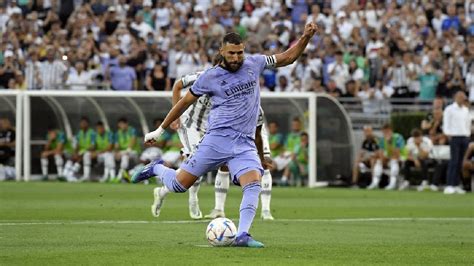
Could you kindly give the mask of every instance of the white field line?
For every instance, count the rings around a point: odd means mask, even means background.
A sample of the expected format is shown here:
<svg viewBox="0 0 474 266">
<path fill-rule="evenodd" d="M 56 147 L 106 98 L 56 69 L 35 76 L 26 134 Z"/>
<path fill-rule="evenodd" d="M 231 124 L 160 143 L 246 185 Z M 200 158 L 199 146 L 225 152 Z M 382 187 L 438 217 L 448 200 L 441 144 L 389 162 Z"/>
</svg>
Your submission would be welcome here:
<svg viewBox="0 0 474 266">
<path fill-rule="evenodd" d="M 56 220 L 48 221 L 41 221 L 37 220 L 33 221 L 0 221 L 0 226 L 17 226 L 40 225 L 81 225 L 124 224 L 185 224 L 206 223 L 211 220 L 180 220 L 160 221 L 120 220 L 82 220 L 76 221 L 72 220 L 66 221 L 60 221 Z M 323 219 L 277 219 L 269 223 L 287 222 L 304 223 L 308 222 L 309 223 L 313 222 L 320 223 L 336 223 L 379 222 L 428 222 L 451 221 L 455 222 L 458 221 L 469 221 L 474 222 L 474 217 L 387 217 L 383 218 L 357 218 Z M 232 220 L 236 221 L 239 219 L 234 219 Z"/>
</svg>

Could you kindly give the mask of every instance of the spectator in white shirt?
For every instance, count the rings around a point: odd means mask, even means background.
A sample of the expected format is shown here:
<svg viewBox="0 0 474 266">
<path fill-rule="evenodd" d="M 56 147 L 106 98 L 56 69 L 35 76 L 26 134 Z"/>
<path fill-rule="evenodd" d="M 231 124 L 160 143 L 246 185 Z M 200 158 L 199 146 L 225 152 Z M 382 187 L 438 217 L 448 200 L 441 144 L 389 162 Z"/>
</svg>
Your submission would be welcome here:
<svg viewBox="0 0 474 266">
<path fill-rule="evenodd" d="M 86 70 L 85 71 L 85 66 L 84 62 L 80 61 L 77 61 L 74 67 L 70 72 L 67 79 L 66 84 L 69 85 L 71 90 L 87 90 L 87 86 L 91 84 L 92 82 L 92 77 L 90 72 Z"/>
<path fill-rule="evenodd" d="M 409 87 L 408 87 L 410 82 L 409 77 L 409 72 L 407 68 L 400 57 L 400 55 L 396 55 L 388 70 L 388 77 L 391 82 L 391 85 L 395 91 L 395 96 L 393 97 L 400 98 L 406 98 L 410 96 Z"/>
<path fill-rule="evenodd" d="M 350 79 L 360 84 L 364 77 L 364 70 L 359 67 L 358 66 L 355 60 L 354 59 L 350 61 L 348 66 L 349 70 Z"/>
<path fill-rule="evenodd" d="M 180 77 L 186 75 L 186 74 L 194 72 L 199 65 L 201 64 L 200 60 L 199 55 L 197 52 L 197 43 L 193 42 L 186 44 L 185 46 L 185 51 L 181 51 L 176 53 L 177 76 Z"/>
<path fill-rule="evenodd" d="M 60 85 L 64 82 L 66 75 L 67 66 L 60 60 L 56 59 L 56 50 L 50 48 L 47 52 L 47 60 L 42 63 L 40 71 L 41 75 L 42 85 L 42 90 L 60 89 L 59 85 Z"/>
<path fill-rule="evenodd" d="M 352 31 L 354 27 L 351 22 L 347 19 L 346 14 L 344 11 L 339 11 L 337 15 L 337 25 L 339 33 L 342 39 L 346 41 L 347 40 L 349 39 L 352 33 Z"/>
<path fill-rule="evenodd" d="M 302 54 L 299 60 L 296 61 L 296 64 L 291 74 L 293 78 L 301 81 L 301 83 L 303 91 L 307 91 L 311 85 L 309 81 L 310 81 L 313 75 L 316 75 L 313 71 L 310 65 L 309 66 L 308 55 L 306 54 Z"/>
<path fill-rule="evenodd" d="M 194 8 L 194 13 L 193 17 L 189 19 L 188 24 L 193 26 L 196 29 L 208 24 L 208 18 L 204 16 L 205 10 L 202 6 L 196 5 Z"/>
<path fill-rule="evenodd" d="M 42 63 L 39 60 L 37 51 L 33 50 L 32 48 L 29 52 L 29 57 L 26 62 L 25 73 L 25 77 L 27 84 L 27 89 L 30 90 L 37 90 L 41 88 L 41 76 L 40 78 L 41 73 L 40 72 Z"/>
<path fill-rule="evenodd" d="M 324 24 L 325 20 L 326 20 L 326 16 L 320 12 L 320 6 L 316 4 L 315 4 L 311 6 L 311 13 L 307 18 L 306 24 L 307 23 L 312 22 L 320 24 Z"/>
<path fill-rule="evenodd" d="M 336 60 L 332 63 L 328 65 L 328 71 L 330 78 L 336 82 L 337 87 L 343 90 L 345 90 L 345 85 L 347 81 L 348 81 L 350 76 L 349 73 L 349 69 L 348 65 L 343 62 L 342 52 L 337 50 L 336 55 Z"/>
<path fill-rule="evenodd" d="M 462 194 L 466 193 L 463 189 L 459 187 L 463 156 L 467 149 L 471 132 L 471 120 L 469 112 L 467 98 L 464 92 L 460 91 L 454 95 L 454 103 L 446 107 L 443 118 L 443 128 L 444 134 L 448 136 L 450 140 L 450 158 L 447 175 L 447 186 L 444 191 L 444 194 L 453 194 L 455 193 Z"/>
<path fill-rule="evenodd" d="M 153 34 L 153 28 L 143 20 L 143 15 L 139 13 L 138 12 L 135 16 L 135 21 L 131 23 L 130 27 L 134 30 L 138 32 L 139 37 L 144 39 L 147 37 L 148 33 L 152 32 Z"/>
<path fill-rule="evenodd" d="M 416 169 L 421 169 L 422 178 L 422 182 L 418 189 L 419 191 L 423 191 L 424 189 L 428 187 L 428 159 L 430 153 L 433 148 L 433 143 L 428 137 L 424 137 L 420 129 L 414 129 L 411 134 L 412 136 L 408 139 L 406 147 L 408 154 L 407 160 L 405 162 L 405 180 L 402 184 L 402 187 L 407 187 L 408 181 L 411 177 L 411 168 L 413 167 Z M 437 191 L 437 187 L 433 187 L 433 190 Z"/>
<path fill-rule="evenodd" d="M 435 30 L 437 37 L 441 37 L 442 33 L 442 25 L 443 21 L 448 17 L 444 14 L 443 14 L 441 9 L 436 8 L 434 11 L 434 16 L 431 20 L 432 25 L 434 30 Z"/>
<path fill-rule="evenodd" d="M 363 113 L 370 114 L 375 114 L 380 112 L 380 110 L 378 102 L 375 98 L 375 89 L 370 87 L 368 82 L 363 82 L 361 86 L 361 90 L 358 92 L 357 97 L 361 100 L 362 104 Z"/>
<path fill-rule="evenodd" d="M 154 9 L 155 28 L 157 29 L 164 28 L 169 26 L 171 22 L 171 16 L 173 15 L 172 10 L 169 6 L 169 3 L 166 1 L 157 1 L 156 5 L 158 6 Z"/>
</svg>

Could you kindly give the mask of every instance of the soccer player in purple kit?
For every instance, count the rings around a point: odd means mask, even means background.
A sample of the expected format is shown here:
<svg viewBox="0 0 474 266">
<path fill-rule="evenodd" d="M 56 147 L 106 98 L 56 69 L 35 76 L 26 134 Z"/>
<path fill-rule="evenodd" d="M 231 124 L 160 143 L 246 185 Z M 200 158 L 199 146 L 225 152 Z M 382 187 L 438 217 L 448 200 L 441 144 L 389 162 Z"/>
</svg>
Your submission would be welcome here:
<svg viewBox="0 0 474 266">
<path fill-rule="evenodd" d="M 250 236 L 249 231 L 257 210 L 261 188 L 260 181 L 263 170 L 254 140 L 259 112 L 260 98 L 259 78 L 265 67 L 281 67 L 291 64 L 302 54 L 308 43 L 318 29 L 316 23 L 309 23 L 305 26 L 303 35 L 294 46 L 282 53 L 270 56 L 258 55 L 247 56 L 244 60 L 244 45 L 240 36 L 235 33 L 229 33 L 224 36 L 220 50 L 223 59 L 222 63 L 205 71 L 198 79 L 184 97 L 172 108 L 159 128 L 145 135 L 145 143 L 153 143 L 173 121 L 180 117 L 183 112 L 201 96 L 205 94 L 211 98 L 212 108 L 209 115 L 207 131 L 197 148 L 195 154 L 187 159 L 177 171 L 164 166 L 161 160 L 154 161 L 135 173 L 132 178 L 132 182 L 136 183 L 157 176 L 170 192 L 182 193 L 187 191 L 198 179 L 202 175 L 226 163 L 232 175 L 231 177 L 234 183 L 242 187 L 243 195 L 240 210 L 239 226 L 234 246 L 259 248 L 265 246 L 260 242 L 255 240 Z M 154 193 L 156 203 L 160 201 L 160 193 Z"/>
</svg>

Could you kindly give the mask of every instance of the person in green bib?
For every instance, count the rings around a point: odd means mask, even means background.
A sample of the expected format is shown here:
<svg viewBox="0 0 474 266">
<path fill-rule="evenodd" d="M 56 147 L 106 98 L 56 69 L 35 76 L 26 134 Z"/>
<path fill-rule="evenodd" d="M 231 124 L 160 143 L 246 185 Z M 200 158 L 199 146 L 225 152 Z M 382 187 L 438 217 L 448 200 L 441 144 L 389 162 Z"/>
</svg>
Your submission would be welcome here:
<svg viewBox="0 0 474 266">
<path fill-rule="evenodd" d="M 291 132 L 287 136 L 285 142 L 284 148 L 284 152 L 274 160 L 276 164 L 278 170 L 285 169 L 282 176 L 281 182 L 285 185 L 288 181 L 288 179 L 290 172 L 288 166 L 295 154 L 294 153 L 295 149 L 300 145 L 302 129 L 302 124 L 300 119 L 296 117 L 297 118 L 293 118 L 291 126 Z"/>
<path fill-rule="evenodd" d="M 104 170 L 103 177 L 98 181 L 105 182 L 109 180 L 109 178 L 114 178 L 116 175 L 116 171 L 115 169 L 116 165 L 114 157 L 113 150 L 115 142 L 114 135 L 111 131 L 105 129 L 104 122 L 100 121 L 96 123 L 96 148 L 92 155 L 92 159 L 96 159 L 98 163 L 99 163 L 104 165 Z"/>
<path fill-rule="evenodd" d="M 178 168 L 180 165 L 182 156 L 181 155 L 181 151 L 182 147 L 183 147 L 179 138 L 179 136 L 176 130 L 171 129 L 170 128 L 168 137 L 166 143 L 165 150 L 162 157 L 163 160 L 168 167 L 174 168 Z"/>
<path fill-rule="evenodd" d="M 269 133 L 269 141 L 271 152 L 271 156 L 274 158 L 281 154 L 284 150 L 284 138 L 283 134 L 279 132 L 279 126 L 277 122 L 273 121 L 268 124 Z"/>
<path fill-rule="evenodd" d="M 48 129 L 47 135 L 46 137 L 47 141 L 41 154 L 41 167 L 42 171 L 43 179 L 48 180 L 48 173 L 49 159 L 54 158 L 57 170 L 57 175 L 62 177 L 63 173 L 64 159 L 64 151 L 67 140 L 65 135 L 63 131 L 54 126 L 49 126 Z"/>
<path fill-rule="evenodd" d="M 308 145 L 309 141 L 307 132 L 302 132 L 300 138 L 299 145 L 296 146 L 294 152 L 293 159 L 289 166 L 290 172 L 297 186 L 301 186 L 303 182 L 307 182 L 304 180 L 308 175 L 308 162 L 309 154 Z"/>
<path fill-rule="evenodd" d="M 283 170 L 288 164 L 291 157 L 289 153 L 285 155 L 285 149 L 284 144 L 285 140 L 283 134 L 279 130 L 279 125 L 277 121 L 272 121 L 268 123 L 269 138 L 269 144 L 271 152 L 272 164 L 273 164 L 272 168 L 277 171 Z"/>
<path fill-rule="evenodd" d="M 406 156 L 405 141 L 402 135 L 393 132 L 392 128 L 389 124 L 385 124 L 382 128 L 383 137 L 380 138 L 378 142 L 379 149 L 377 153 L 377 157 L 373 172 L 373 178 L 371 183 L 366 189 L 374 189 L 379 187 L 379 183 L 383 172 L 383 167 L 388 167 L 390 170 L 390 175 L 389 184 L 384 188 L 387 190 L 394 190 L 397 185 L 397 181 L 399 173 L 400 161 Z"/>
<path fill-rule="evenodd" d="M 127 171 L 130 165 L 130 160 L 136 160 L 140 151 L 140 145 L 137 139 L 137 132 L 135 128 L 129 125 L 128 121 L 124 116 L 118 120 L 117 128 L 119 128 L 115 134 L 115 160 L 120 160 L 120 167 L 118 175 L 110 181 L 119 182 L 127 173 Z"/>
<path fill-rule="evenodd" d="M 90 123 L 88 117 L 82 117 L 79 124 L 80 130 L 76 134 L 74 138 L 73 145 L 73 152 L 70 160 L 66 164 L 64 173 L 67 179 L 72 181 L 75 180 L 75 176 L 79 171 L 81 167 L 81 162 L 83 165 L 83 176 L 77 181 L 86 181 L 90 179 L 92 157 L 92 153 L 95 149 L 96 134 L 94 130 L 90 127 Z"/>
</svg>

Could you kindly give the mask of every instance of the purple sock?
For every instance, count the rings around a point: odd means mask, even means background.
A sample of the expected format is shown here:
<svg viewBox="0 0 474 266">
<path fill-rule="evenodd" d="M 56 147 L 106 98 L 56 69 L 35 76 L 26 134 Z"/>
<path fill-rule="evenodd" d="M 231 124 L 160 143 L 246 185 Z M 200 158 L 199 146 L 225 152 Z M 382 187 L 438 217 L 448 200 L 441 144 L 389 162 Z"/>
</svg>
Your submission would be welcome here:
<svg viewBox="0 0 474 266">
<path fill-rule="evenodd" d="M 255 216 L 259 201 L 259 195 L 261 191 L 261 187 L 260 182 L 253 182 L 246 185 L 242 188 L 243 194 L 242 201 L 240 207 L 240 216 L 238 229 L 237 236 L 239 236 L 243 233 L 248 233 L 251 225 Z"/>
<path fill-rule="evenodd" d="M 188 190 L 177 181 L 176 176 L 177 175 L 176 170 L 167 167 L 161 164 L 158 164 L 153 167 L 153 171 L 165 186 L 172 192 L 179 193 L 183 193 L 187 191 Z"/>
</svg>

